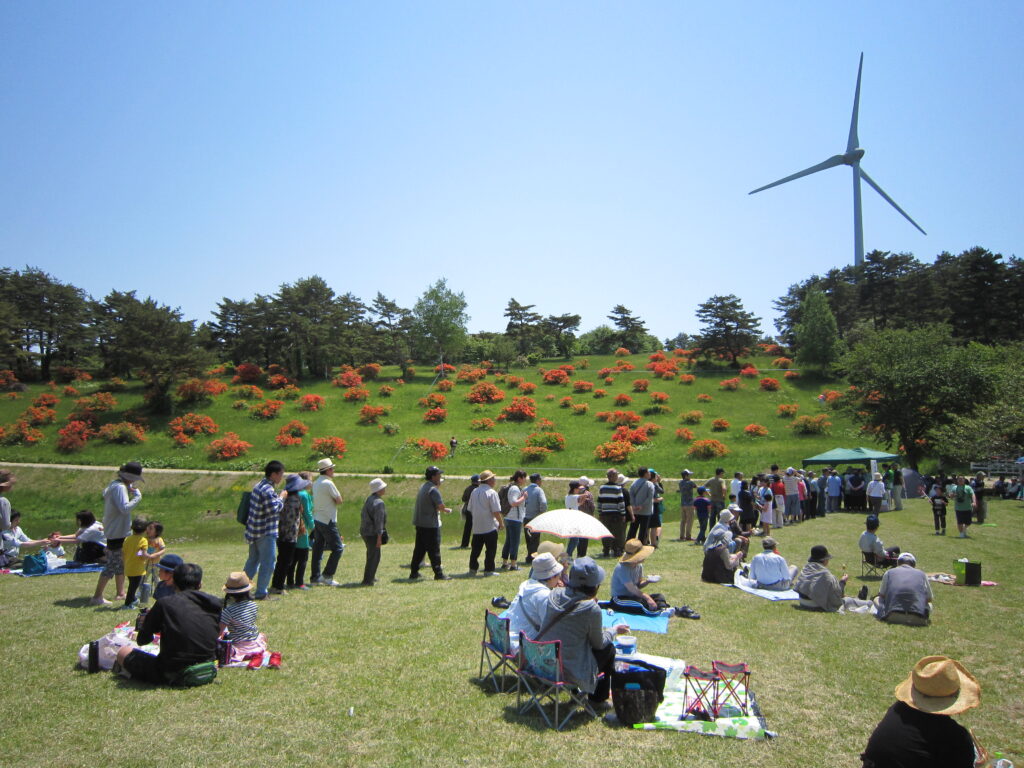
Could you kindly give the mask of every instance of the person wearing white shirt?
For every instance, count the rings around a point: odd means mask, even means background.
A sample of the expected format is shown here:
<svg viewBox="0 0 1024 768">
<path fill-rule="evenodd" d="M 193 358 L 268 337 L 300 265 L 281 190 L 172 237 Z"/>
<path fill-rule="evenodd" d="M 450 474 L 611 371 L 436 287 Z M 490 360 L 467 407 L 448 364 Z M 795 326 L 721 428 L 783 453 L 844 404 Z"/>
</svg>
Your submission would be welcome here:
<svg viewBox="0 0 1024 768">
<path fill-rule="evenodd" d="M 784 591 L 790 589 L 798 570 L 795 565 L 788 565 L 786 561 L 777 551 L 777 542 L 773 537 L 767 536 L 762 539 L 763 552 L 754 556 L 749 566 L 748 578 L 754 582 L 756 588 L 777 591 Z"/>
<path fill-rule="evenodd" d="M 473 532 L 469 563 L 469 575 L 475 576 L 479 569 L 479 557 L 481 550 L 485 550 L 485 576 L 497 575 L 495 568 L 495 556 L 497 548 L 498 530 L 504 528 L 504 520 L 501 513 L 501 503 L 497 492 L 494 487 L 496 483 L 495 473 L 485 469 L 480 475 L 480 486 L 470 495 L 469 508 L 473 521 Z"/>
<path fill-rule="evenodd" d="M 523 490 L 527 477 L 526 473 L 522 470 L 516 470 L 510 479 L 506 492 L 506 498 L 508 509 L 505 515 L 505 537 L 501 553 L 502 561 L 502 570 L 520 570 L 517 562 L 523 522 L 525 511 L 526 495 Z"/>
</svg>

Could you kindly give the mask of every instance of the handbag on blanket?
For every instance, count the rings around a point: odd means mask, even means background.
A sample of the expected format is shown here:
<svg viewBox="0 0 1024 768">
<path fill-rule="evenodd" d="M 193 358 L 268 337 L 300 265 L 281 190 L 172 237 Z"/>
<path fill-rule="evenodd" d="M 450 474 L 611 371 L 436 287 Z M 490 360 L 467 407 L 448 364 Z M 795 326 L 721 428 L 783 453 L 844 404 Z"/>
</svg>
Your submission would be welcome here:
<svg viewBox="0 0 1024 768">
<path fill-rule="evenodd" d="M 627 664 L 617 663 L 611 678 L 612 699 L 618 720 L 628 726 L 638 723 L 653 722 L 658 705 L 662 701 L 667 671 L 654 665 L 634 659 Z"/>
<path fill-rule="evenodd" d="M 29 575 L 42 574 L 47 572 L 48 568 L 47 556 L 42 553 L 30 554 L 23 559 L 22 570 L 23 574 Z"/>
</svg>

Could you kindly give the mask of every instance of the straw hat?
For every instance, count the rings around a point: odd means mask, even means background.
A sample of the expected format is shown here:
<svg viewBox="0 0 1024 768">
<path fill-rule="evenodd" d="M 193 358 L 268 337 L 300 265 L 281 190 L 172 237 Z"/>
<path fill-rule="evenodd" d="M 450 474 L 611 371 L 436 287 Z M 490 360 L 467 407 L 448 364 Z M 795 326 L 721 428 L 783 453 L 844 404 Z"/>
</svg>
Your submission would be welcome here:
<svg viewBox="0 0 1024 768">
<path fill-rule="evenodd" d="M 624 553 L 620 559 L 620 563 L 631 564 L 642 563 L 656 549 L 652 546 L 646 546 L 638 539 L 634 538 L 626 541 L 624 545 Z"/>
<path fill-rule="evenodd" d="M 556 560 L 560 558 L 565 554 L 566 550 L 565 546 L 559 542 L 545 541 L 539 544 L 536 551 L 536 555 L 539 555 L 547 553 L 552 555 Z"/>
<path fill-rule="evenodd" d="M 482 483 L 486 483 L 496 476 L 491 470 L 483 470 L 479 475 L 479 481 Z"/>
<path fill-rule="evenodd" d="M 224 591 L 229 594 L 248 592 L 251 588 L 251 582 L 248 576 L 243 572 L 231 572 L 224 586 Z"/>
<path fill-rule="evenodd" d="M 954 715 L 980 705 L 980 684 L 959 662 L 943 656 L 928 656 L 919 660 L 908 677 L 895 688 L 895 697 L 914 709 L 931 714 Z"/>
</svg>

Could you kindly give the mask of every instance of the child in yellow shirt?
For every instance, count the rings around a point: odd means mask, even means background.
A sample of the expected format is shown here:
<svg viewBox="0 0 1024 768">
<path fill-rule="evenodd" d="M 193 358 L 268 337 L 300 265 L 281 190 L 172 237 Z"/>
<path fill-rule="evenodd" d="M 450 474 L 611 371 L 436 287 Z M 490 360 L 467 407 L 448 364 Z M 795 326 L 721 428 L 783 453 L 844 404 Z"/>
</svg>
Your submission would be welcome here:
<svg viewBox="0 0 1024 768">
<path fill-rule="evenodd" d="M 148 562 L 147 571 L 139 592 L 139 603 L 144 606 L 148 604 L 150 598 L 155 590 L 158 580 L 158 568 L 157 563 L 165 552 L 165 545 L 162 535 L 164 527 L 159 521 L 150 521 L 146 531 L 148 545 L 146 549 Z"/>
<path fill-rule="evenodd" d="M 150 560 L 147 553 L 149 542 L 145 535 L 150 522 L 141 518 L 135 518 L 131 524 L 132 534 L 124 540 L 123 549 L 124 573 L 128 581 L 124 609 L 134 609 L 139 607 L 136 601 L 136 594 L 146 572 Z"/>
</svg>

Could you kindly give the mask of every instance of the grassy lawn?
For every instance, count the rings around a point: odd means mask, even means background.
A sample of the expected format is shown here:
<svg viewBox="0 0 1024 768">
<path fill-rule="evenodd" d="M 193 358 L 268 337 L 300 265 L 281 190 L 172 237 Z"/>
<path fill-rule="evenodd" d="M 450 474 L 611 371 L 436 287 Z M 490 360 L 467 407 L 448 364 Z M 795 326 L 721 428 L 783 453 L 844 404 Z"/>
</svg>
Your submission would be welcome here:
<svg viewBox="0 0 1024 768">
<path fill-rule="evenodd" d="M 192 690 L 155 689 L 75 669 L 78 647 L 135 614 L 88 607 L 95 574 L 27 579 L 0 575 L 0 673 L 8 683 L 9 714 L 1 736 L 5 764 L 20 765 L 44 760 L 54 765 L 244 765 L 438 766 L 533 765 L 540 759 L 568 766 L 606 766 L 629 760 L 648 766 L 859 766 L 858 754 L 893 697 L 892 690 L 921 656 L 941 653 L 960 659 L 983 684 L 983 706 L 959 717 L 985 744 L 1021 764 L 1024 759 L 1024 686 L 1016 660 L 1024 650 L 1019 604 L 1023 535 L 1019 502 L 992 502 L 988 527 L 974 528 L 972 540 L 932 536 L 930 512 L 920 500 L 883 516 L 882 539 L 914 553 L 927 571 L 948 571 L 960 555 L 983 562 L 984 577 L 1001 585 L 974 589 L 936 585 L 936 615 L 931 628 L 889 627 L 869 617 L 809 613 L 700 581 L 699 548 L 667 540 L 679 529 L 676 509 L 667 517 L 665 541 L 646 570 L 664 575 L 660 587 L 673 603 L 687 603 L 704 615 L 700 621 L 673 620 L 668 636 L 640 633 L 640 650 L 682 658 L 705 668 L 713 659 L 750 662 L 753 684 L 770 728 L 781 735 L 771 743 L 751 743 L 687 734 L 631 731 L 577 718 L 565 733 L 540 730 L 536 717 L 516 715 L 513 694 L 494 694 L 476 683 L 482 615 L 493 595 L 513 596 L 522 575 L 408 584 L 405 577 L 412 544 L 411 498 L 420 481 L 395 477 L 387 495 L 391 534 L 375 589 L 315 589 L 260 606 L 260 626 L 285 659 L 281 671 L 224 670 L 214 685 Z M 171 549 L 204 566 L 206 590 L 218 594 L 225 576 L 243 565 L 246 548 L 233 514 L 235 499 L 254 476 L 150 474 L 138 512 L 164 521 Z M 108 472 L 22 469 L 10 497 L 30 537 L 72 528 L 74 510 L 98 507 Z M 802 563 L 811 545 L 824 542 L 834 554 L 833 569 L 849 565 L 853 588 L 861 586 L 857 542 L 863 516 L 838 514 L 778 531 L 781 552 L 793 563 Z M 349 544 L 337 580 L 355 583 L 361 576 L 363 555 L 355 520 L 367 486 L 363 479 L 342 478 L 341 528 Z M 448 571 L 457 575 L 467 568 L 467 552 L 451 550 L 461 521 L 446 521 L 442 554 Z M 463 483 L 453 480 L 441 487 L 449 503 L 461 493 Z M 564 482 L 550 480 L 549 497 L 562 494 Z"/>
<path fill-rule="evenodd" d="M 58 432 L 79 399 L 56 386 L 55 422 L 39 426 L 44 439 L 36 444 L 1 445 L 0 461 L 118 465 L 130 456 L 151 467 L 253 469 L 276 457 L 293 466 L 310 464 L 313 437 L 342 436 L 349 446 L 342 465 L 346 471 L 380 473 L 388 465 L 398 472 L 421 472 L 425 457 L 422 451 L 406 441 L 424 438 L 447 445 L 453 434 L 461 442 L 455 455 L 440 462 L 449 474 L 469 474 L 487 466 L 502 474 L 523 464 L 520 453 L 528 436 L 547 418 L 566 439 L 565 449 L 546 456 L 537 467 L 556 474 L 561 470 L 595 474 L 609 465 L 593 456 L 596 445 L 610 440 L 614 426 L 597 420 L 596 413 L 620 410 L 636 412 L 642 423 L 653 423 L 660 429 L 621 467 L 654 466 L 667 475 L 678 474 L 685 465 L 704 477 L 710 475 L 719 460 L 700 461 L 686 456 L 691 443 L 675 436 L 681 425 L 692 431 L 694 440 L 716 438 L 728 447 L 727 465 L 744 467 L 767 466 L 775 460 L 785 465 L 841 445 L 851 447 L 868 442 L 845 417 L 817 402 L 818 395 L 827 389 L 844 390 L 843 382 L 824 382 L 806 374 L 788 381 L 780 370 L 770 371 L 771 358 L 754 357 L 748 360 L 781 384 L 778 392 L 761 391 L 758 378 L 742 378 L 739 391 L 722 391 L 720 381 L 737 377 L 737 370 L 723 365 L 707 371 L 693 370 L 694 383 L 659 379 L 646 369 L 647 355 L 625 358 L 635 369 L 614 374 L 612 385 L 597 376 L 601 368 L 612 367 L 623 358 L 599 357 L 573 360 L 577 368 L 566 385 L 544 385 L 537 367 L 507 371 L 537 385 L 535 422 L 497 422 L 499 412 L 521 393 L 493 374 L 486 379 L 505 391 L 504 401 L 485 405 L 466 402 L 470 384 L 459 382 L 446 395 L 447 419 L 440 424 L 425 424 L 420 399 L 436 390 L 431 370 L 423 370 L 403 385 L 395 383 L 399 369 L 385 367 L 377 380 L 365 382 L 370 404 L 391 409 L 380 421 L 398 425 L 398 434 L 385 435 L 379 425 L 358 424 L 362 404 L 343 400 L 344 390 L 322 381 L 301 381 L 301 393 L 324 396 L 326 405 L 318 412 L 302 412 L 296 400 L 286 401 L 277 418 L 262 422 L 251 417 L 248 410 L 232 407 L 239 401 L 234 387 L 202 406 L 181 406 L 177 416 L 191 411 L 211 417 L 221 429 L 215 436 L 197 436 L 192 446 L 176 447 L 167 429 L 168 417 L 147 416 L 146 441 L 135 445 L 110 444 L 93 437 L 81 452 L 62 454 L 57 451 Z M 832 425 L 828 435 L 794 435 L 790 419 L 777 415 L 779 404 L 798 404 L 798 416 L 825 413 Z M 254 446 L 245 457 L 225 462 L 210 462 L 206 449 L 211 440 L 233 431 Z M 48 387 L 37 383 L 24 393 L 0 396 L 0 425 L 12 425 Z M 100 424 L 123 421 L 130 411 L 143 412 L 142 390 L 136 383 L 114 394 L 115 408 L 98 416 Z M 310 427 L 301 445 L 281 449 L 274 441 L 279 429 L 294 418 Z M 653 391 L 668 394 L 667 413 L 647 415 Z M 82 398 L 98 391 L 104 384 L 96 381 L 74 385 Z M 500 438 L 508 445 L 492 447 L 470 446 L 472 438 Z M 767 437 L 749 437 L 742 430 L 754 422 L 768 429 Z M 680 415 L 694 410 L 704 413 L 699 424 L 681 424 Z M 473 420 L 495 419 L 494 430 L 473 430 Z M 571 381 L 592 382 L 593 392 L 574 393 Z M 561 404 L 565 397 L 587 409 L 578 415 Z M 633 391 L 638 379 L 649 380 L 648 392 Z M 730 423 L 724 431 L 712 431 L 716 418 Z M 385 383 L 395 389 L 388 398 L 378 394 Z M 615 405 L 618 394 L 632 398 L 627 405 Z M 546 361 L 539 367 L 556 368 L 562 361 Z M 266 399 L 278 397 L 274 390 L 263 389 Z M 711 402 L 699 402 L 698 395 L 711 396 Z M 598 388 L 607 391 L 605 397 L 594 396 Z"/>
</svg>

